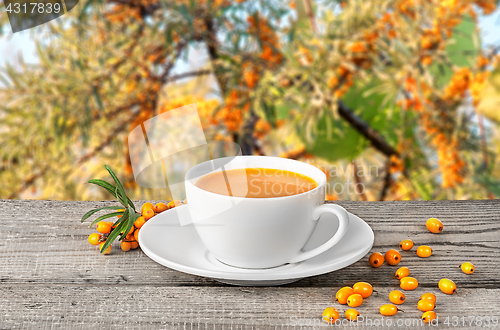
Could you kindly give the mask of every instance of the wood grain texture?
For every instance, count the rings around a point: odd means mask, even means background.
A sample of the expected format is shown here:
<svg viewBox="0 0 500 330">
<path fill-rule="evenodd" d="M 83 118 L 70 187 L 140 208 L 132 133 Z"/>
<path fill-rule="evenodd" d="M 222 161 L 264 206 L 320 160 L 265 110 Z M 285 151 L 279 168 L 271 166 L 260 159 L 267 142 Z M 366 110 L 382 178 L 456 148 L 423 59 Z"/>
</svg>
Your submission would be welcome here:
<svg viewBox="0 0 500 330">
<path fill-rule="evenodd" d="M 388 292 L 399 287 L 393 275 L 397 268 L 386 265 L 375 270 L 367 264 L 367 256 L 350 267 L 331 273 L 305 279 L 282 287 L 268 288 L 241 288 L 228 286 L 209 279 L 177 272 L 156 264 L 139 250 L 123 252 L 114 244 L 112 255 L 102 256 L 85 240 L 92 230 L 78 220 L 90 208 L 116 204 L 112 202 L 77 202 L 0 200 L 0 322 L 0 329 L 23 328 L 116 328 L 241 329 L 268 329 L 295 328 L 291 316 L 303 321 L 318 319 L 326 306 L 333 304 L 332 297 L 336 289 L 360 281 L 370 282 L 377 292 L 357 309 L 366 317 L 379 318 L 378 307 L 387 301 Z M 496 200 L 477 201 L 337 202 L 348 210 L 365 220 L 375 231 L 374 251 L 384 252 L 390 248 L 396 248 L 402 239 L 411 238 L 418 245 L 430 245 L 435 253 L 428 259 L 419 259 L 414 251 L 402 252 L 402 265 L 409 267 L 412 275 L 419 280 L 420 288 L 407 294 L 407 302 L 401 307 L 405 312 L 392 320 L 419 318 L 421 314 L 416 308 L 416 300 L 425 291 L 438 293 L 438 306 L 436 310 L 441 320 L 450 315 L 500 316 L 500 279 L 497 272 L 500 267 L 500 201 Z M 441 294 L 437 288 L 438 280 L 444 277 L 451 278 L 457 283 L 458 293 L 452 296 Z M 435 216 L 443 221 L 445 228 L 441 234 L 431 234 L 425 228 L 425 219 Z M 464 261 L 472 261 L 476 266 L 476 272 L 470 276 L 463 274 L 458 267 Z M 345 306 L 335 305 L 343 312 Z"/>
</svg>

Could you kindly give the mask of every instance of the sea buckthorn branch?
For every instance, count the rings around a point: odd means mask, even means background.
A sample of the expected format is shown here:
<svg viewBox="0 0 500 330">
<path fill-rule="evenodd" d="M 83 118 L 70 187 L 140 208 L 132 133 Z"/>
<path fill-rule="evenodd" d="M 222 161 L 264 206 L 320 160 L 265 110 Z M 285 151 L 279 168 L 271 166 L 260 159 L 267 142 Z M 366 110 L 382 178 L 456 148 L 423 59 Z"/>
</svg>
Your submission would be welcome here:
<svg viewBox="0 0 500 330">
<path fill-rule="evenodd" d="M 105 243 L 100 248 L 101 253 L 104 253 L 116 238 L 120 236 L 119 241 L 124 240 L 129 232 L 132 228 L 134 223 L 140 216 L 131 200 L 126 194 L 122 184 L 118 178 L 109 166 L 105 165 L 106 169 L 115 182 L 116 186 L 113 185 L 103 180 L 93 179 L 88 181 L 88 183 L 94 184 L 103 188 L 120 202 L 121 206 L 107 206 L 91 210 L 84 214 L 81 220 L 82 223 L 96 213 L 103 210 L 119 210 L 118 212 L 108 213 L 97 218 L 90 224 L 89 228 L 103 220 L 116 216 L 120 217 L 112 226 L 113 229 L 105 239 Z"/>
<path fill-rule="evenodd" d="M 388 157 L 394 155 L 399 156 L 399 154 L 385 139 L 378 131 L 372 128 L 369 124 L 359 117 L 344 103 L 340 99 L 338 102 L 338 112 L 340 116 L 344 119 L 355 129 L 362 135 L 371 142 L 372 146 L 384 154 Z"/>
</svg>

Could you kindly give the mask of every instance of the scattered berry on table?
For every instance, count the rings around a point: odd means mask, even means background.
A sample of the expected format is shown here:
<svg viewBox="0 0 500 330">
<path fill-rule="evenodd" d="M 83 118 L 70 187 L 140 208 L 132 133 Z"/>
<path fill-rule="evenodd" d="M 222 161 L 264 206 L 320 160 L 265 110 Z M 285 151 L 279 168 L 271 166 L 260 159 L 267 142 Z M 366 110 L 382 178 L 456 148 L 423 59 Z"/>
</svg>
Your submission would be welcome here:
<svg viewBox="0 0 500 330">
<path fill-rule="evenodd" d="M 350 307 L 357 307 L 361 305 L 363 301 L 363 297 L 359 294 L 355 294 L 357 293 L 350 295 L 347 300 L 347 305 Z"/>
<path fill-rule="evenodd" d="M 327 307 L 323 312 L 323 320 L 328 323 L 330 324 L 334 324 L 337 319 L 339 319 L 339 314 L 338 310 L 332 307 Z"/>
<path fill-rule="evenodd" d="M 463 262 L 460 267 L 462 271 L 466 274 L 470 274 L 474 273 L 475 269 L 474 265 L 472 263 L 468 262 Z"/>
<path fill-rule="evenodd" d="M 433 233 L 438 233 L 442 232 L 443 228 L 443 225 L 441 221 L 435 218 L 429 218 L 426 222 L 426 226 L 429 231 Z"/>
<path fill-rule="evenodd" d="M 425 294 L 421 295 L 420 300 L 428 300 L 434 303 L 436 303 L 436 296 L 434 294 L 430 293 L 423 293 Z"/>
<path fill-rule="evenodd" d="M 375 252 L 371 254 L 369 258 L 369 262 L 371 266 L 376 268 L 381 267 L 384 262 L 384 257 L 381 253 L 377 252 Z"/>
<path fill-rule="evenodd" d="M 434 302 L 424 299 L 423 300 L 419 300 L 417 304 L 417 308 L 421 311 L 425 312 L 434 310 L 435 305 Z"/>
<path fill-rule="evenodd" d="M 364 298 L 368 298 L 373 292 L 373 287 L 369 283 L 363 282 L 358 282 L 353 285 L 353 289 L 354 293 L 359 294 Z"/>
<path fill-rule="evenodd" d="M 347 309 L 345 312 L 345 317 L 349 320 L 353 321 L 357 320 L 360 314 L 356 309 Z"/>
<path fill-rule="evenodd" d="M 380 314 L 381 314 L 385 316 L 390 316 L 395 315 L 398 311 L 398 309 L 395 305 L 391 304 L 385 304 L 380 307 Z"/>
<path fill-rule="evenodd" d="M 423 245 L 418 247 L 416 252 L 419 257 L 424 258 L 430 257 L 432 254 L 432 249 L 428 246 Z"/>
<path fill-rule="evenodd" d="M 409 268 L 405 267 L 401 267 L 395 272 L 395 276 L 397 279 L 401 279 L 405 277 L 409 276 L 410 272 Z"/>
<path fill-rule="evenodd" d="M 404 239 L 406 240 L 401 241 L 399 245 L 400 248 L 405 251 L 411 250 L 414 244 L 412 240 L 408 239 Z"/>
<path fill-rule="evenodd" d="M 397 251 L 393 249 L 389 249 L 385 254 L 385 260 L 388 264 L 393 266 L 399 264 L 401 260 L 401 254 Z"/>
<path fill-rule="evenodd" d="M 399 305 L 404 303 L 406 298 L 404 293 L 398 290 L 394 290 L 389 293 L 389 300 L 393 303 Z"/>
<path fill-rule="evenodd" d="M 441 279 L 438 284 L 439 288 L 443 293 L 450 294 L 454 294 L 456 291 L 456 285 L 452 280 L 446 279 Z"/>
<path fill-rule="evenodd" d="M 349 297 L 350 296 L 354 294 L 354 292 L 352 288 L 348 287 L 344 287 L 337 292 L 336 297 L 336 298 L 339 303 L 344 305 L 347 304 L 347 300 Z"/>
<path fill-rule="evenodd" d="M 410 291 L 416 289 L 418 286 L 418 282 L 415 278 L 411 277 L 407 276 L 409 277 L 405 277 L 400 280 L 400 286 L 403 290 Z"/>
<path fill-rule="evenodd" d="M 422 319 L 424 323 L 429 323 L 433 320 L 437 318 L 437 316 L 435 312 L 431 311 L 428 311 L 424 313 L 423 312 Z"/>
</svg>

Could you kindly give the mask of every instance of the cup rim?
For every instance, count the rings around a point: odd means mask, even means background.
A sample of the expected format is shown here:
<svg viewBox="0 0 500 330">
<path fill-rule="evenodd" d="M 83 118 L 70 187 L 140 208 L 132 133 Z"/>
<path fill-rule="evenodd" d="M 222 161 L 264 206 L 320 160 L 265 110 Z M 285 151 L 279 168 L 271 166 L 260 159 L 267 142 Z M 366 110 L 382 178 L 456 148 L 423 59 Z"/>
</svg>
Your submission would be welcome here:
<svg viewBox="0 0 500 330">
<path fill-rule="evenodd" d="M 187 171 L 185 175 L 185 183 L 190 185 L 195 188 L 211 195 L 217 196 L 223 198 L 233 199 L 240 200 L 269 200 L 291 198 L 296 196 L 300 196 L 311 193 L 316 192 L 320 189 L 326 186 L 326 176 L 321 170 L 314 166 L 310 164 L 291 159 L 279 157 L 270 156 L 248 155 L 241 155 L 243 156 L 227 157 L 222 157 L 209 160 L 198 164 L 194 166 Z M 244 197 L 232 196 L 224 195 L 208 191 L 199 187 L 192 183 L 189 177 L 194 170 L 198 167 L 215 160 L 227 158 L 237 158 L 235 157 L 254 158 L 269 158 L 278 159 L 281 161 L 286 161 L 298 163 L 302 164 L 307 165 L 313 169 L 321 174 L 324 180 L 322 184 L 318 183 L 317 187 L 308 191 L 297 194 L 285 196 L 267 197 L 263 198 L 249 197 Z M 300 173 L 304 175 L 306 174 Z"/>
</svg>

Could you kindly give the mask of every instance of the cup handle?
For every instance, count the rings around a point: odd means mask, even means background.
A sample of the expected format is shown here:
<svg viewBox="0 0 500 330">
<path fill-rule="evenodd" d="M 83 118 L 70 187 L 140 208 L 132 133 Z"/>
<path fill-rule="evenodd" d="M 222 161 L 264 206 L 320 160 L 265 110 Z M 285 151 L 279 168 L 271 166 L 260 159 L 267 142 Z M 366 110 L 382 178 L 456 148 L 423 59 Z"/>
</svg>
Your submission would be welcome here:
<svg viewBox="0 0 500 330">
<path fill-rule="evenodd" d="M 338 217 L 339 221 L 339 226 L 337 232 L 326 242 L 320 246 L 309 251 L 301 252 L 289 262 L 291 263 L 297 263 L 316 256 L 322 253 L 331 248 L 340 241 L 347 231 L 349 224 L 349 217 L 347 211 L 342 207 L 338 205 L 334 204 L 325 204 L 317 206 L 313 209 L 313 220 L 317 221 L 323 213 L 330 213 L 334 214 Z"/>
</svg>

